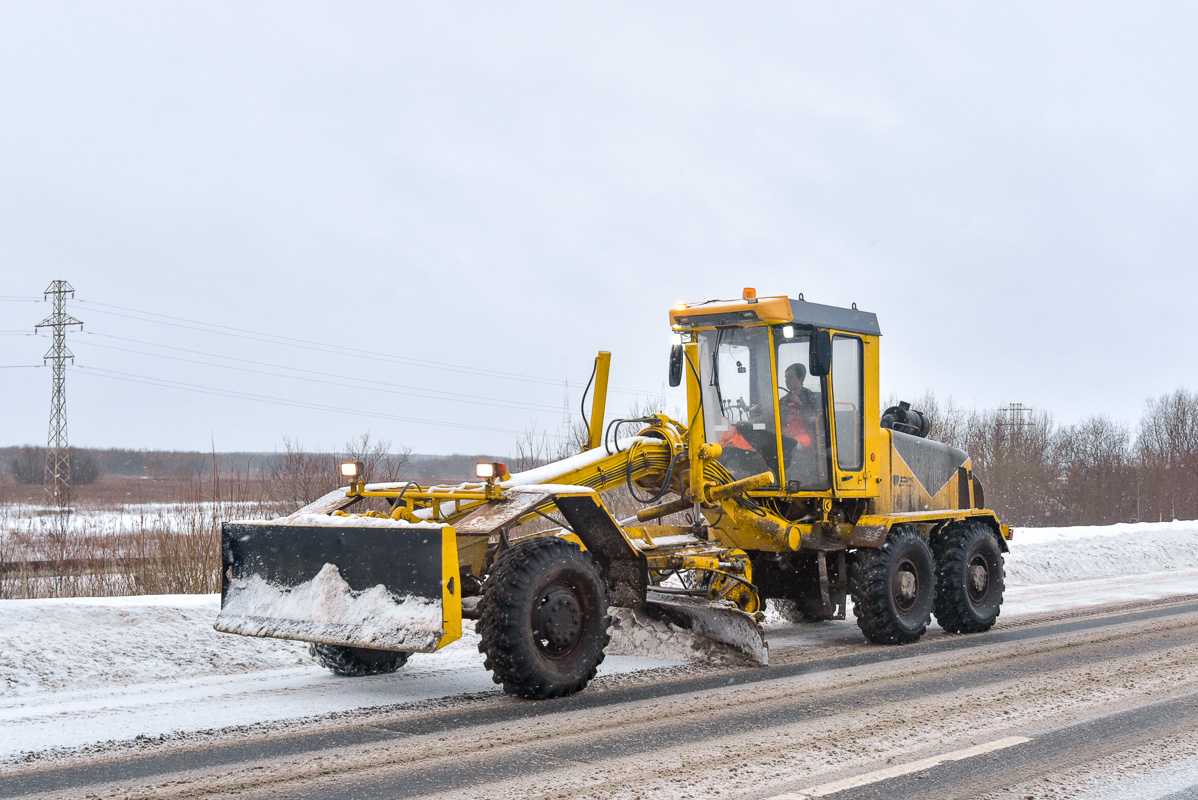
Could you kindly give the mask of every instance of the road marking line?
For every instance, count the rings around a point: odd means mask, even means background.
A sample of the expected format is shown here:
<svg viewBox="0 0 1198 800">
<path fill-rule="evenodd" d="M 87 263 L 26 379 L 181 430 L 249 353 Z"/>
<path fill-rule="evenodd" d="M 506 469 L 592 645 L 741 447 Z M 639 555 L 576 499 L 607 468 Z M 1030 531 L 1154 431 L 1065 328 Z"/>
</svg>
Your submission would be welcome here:
<svg viewBox="0 0 1198 800">
<path fill-rule="evenodd" d="M 945 762 L 962 760 L 1032 741 L 1025 737 L 1014 736 L 1000 739 L 902 765 L 881 769 L 838 781 L 820 785 L 795 792 L 772 796 L 765 800 L 803 800 L 807 798 L 820 797 L 932 768 Z"/>
</svg>

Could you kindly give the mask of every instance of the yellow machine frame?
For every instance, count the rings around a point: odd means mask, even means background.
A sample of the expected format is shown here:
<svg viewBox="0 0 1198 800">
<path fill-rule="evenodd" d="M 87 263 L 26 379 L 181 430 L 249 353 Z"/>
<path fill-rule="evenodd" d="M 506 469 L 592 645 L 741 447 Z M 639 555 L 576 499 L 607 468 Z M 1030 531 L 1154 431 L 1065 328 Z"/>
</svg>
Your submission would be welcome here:
<svg viewBox="0 0 1198 800">
<path fill-rule="evenodd" d="M 637 438 L 624 449 L 609 449 L 603 440 L 610 353 L 600 352 L 595 361 L 595 379 L 587 446 L 594 457 L 574 469 L 564 462 L 551 487 L 532 504 L 515 502 L 510 475 L 497 475 L 477 484 L 419 487 L 350 485 L 341 505 L 372 496 L 390 500 L 393 518 L 453 525 L 480 516 L 499 522 L 491 527 L 458 527 L 454 540 L 463 582 L 484 574 L 498 549 L 508 546 L 511 533 L 520 525 L 547 515 L 562 497 L 577 495 L 572 488 L 597 495 L 630 480 L 643 489 L 661 489 L 663 480 L 678 498 L 641 510 L 634 519 L 615 524 L 611 535 L 647 569 L 652 581 L 684 570 L 708 573 L 711 598 L 733 599 L 742 610 L 755 613 L 763 602 L 753 584 L 751 553 L 840 552 L 854 548 L 878 548 L 895 525 L 913 525 L 927 536 L 950 523 L 971 519 L 981 520 L 1004 541 L 1013 535 L 992 510 L 975 507 L 975 483 L 968 459 L 960 467 L 969 478 L 968 491 L 949 485 L 925 491 L 894 446 L 894 432 L 868 422 L 879 418 L 879 335 L 845 328 L 817 326 L 832 338 L 850 337 L 861 341 L 863 394 L 863 456 L 861 469 L 842 470 L 838 456 L 836 381 L 828 374 L 826 406 L 831 488 L 787 492 L 787 482 L 769 472 L 736 481 L 719 464 L 722 446 L 707 439 L 703 421 L 698 332 L 719 327 L 765 327 L 770 338 L 770 370 L 777 375 L 776 326 L 795 322 L 792 301 L 784 297 L 751 298 L 696 307 L 682 305 L 670 311 L 672 329 L 681 337 L 687 395 L 687 424 L 658 414 L 645 420 Z M 457 619 L 446 619 L 446 643 L 460 635 L 460 598 L 456 599 Z M 689 523 L 670 525 L 650 524 L 676 513 L 689 513 Z M 588 549 L 598 546 L 583 530 L 566 533 Z M 783 506 L 804 508 L 803 515 L 779 513 Z M 782 430 L 775 425 L 778 452 L 782 452 Z M 778 396 L 774 392 L 772 413 L 778 418 Z"/>
</svg>

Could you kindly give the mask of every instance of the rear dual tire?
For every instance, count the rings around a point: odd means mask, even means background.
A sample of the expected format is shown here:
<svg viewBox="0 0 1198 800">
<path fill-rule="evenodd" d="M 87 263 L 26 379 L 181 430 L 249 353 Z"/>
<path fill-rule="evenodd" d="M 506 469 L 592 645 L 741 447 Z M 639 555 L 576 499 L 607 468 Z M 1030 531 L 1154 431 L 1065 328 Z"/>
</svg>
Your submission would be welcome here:
<svg viewBox="0 0 1198 800">
<path fill-rule="evenodd" d="M 780 617 L 789 622 L 797 624 L 812 624 L 833 619 L 833 615 L 828 613 L 814 612 L 805 604 L 799 601 L 791 599 L 775 599 L 771 601 Z"/>
<path fill-rule="evenodd" d="M 995 623 L 1000 611 L 1005 585 L 1003 558 L 997 537 L 991 528 L 978 521 L 963 521 L 948 526 L 934 538 L 933 547 L 936 557 L 936 586 L 934 612 L 938 624 L 950 633 L 975 633 L 989 630 Z"/>
</svg>

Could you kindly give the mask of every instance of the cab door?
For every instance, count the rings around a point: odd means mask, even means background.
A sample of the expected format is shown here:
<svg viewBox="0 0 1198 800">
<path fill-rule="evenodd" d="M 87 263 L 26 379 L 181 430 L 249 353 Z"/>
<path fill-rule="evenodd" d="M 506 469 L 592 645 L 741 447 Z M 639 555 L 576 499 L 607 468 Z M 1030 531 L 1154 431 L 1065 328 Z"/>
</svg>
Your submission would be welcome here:
<svg viewBox="0 0 1198 800">
<path fill-rule="evenodd" d="M 811 333 L 791 326 L 779 326 L 774 329 L 776 382 L 778 390 L 778 451 L 783 454 L 783 484 L 789 494 L 807 493 L 827 495 L 833 487 L 829 404 L 826 378 L 813 375 L 810 371 Z"/>
<path fill-rule="evenodd" d="M 837 495 L 860 496 L 869 492 L 866 464 L 866 370 L 865 341 L 859 336 L 837 333 L 832 336 L 832 356 L 830 382 L 833 441 L 833 487 Z"/>
</svg>

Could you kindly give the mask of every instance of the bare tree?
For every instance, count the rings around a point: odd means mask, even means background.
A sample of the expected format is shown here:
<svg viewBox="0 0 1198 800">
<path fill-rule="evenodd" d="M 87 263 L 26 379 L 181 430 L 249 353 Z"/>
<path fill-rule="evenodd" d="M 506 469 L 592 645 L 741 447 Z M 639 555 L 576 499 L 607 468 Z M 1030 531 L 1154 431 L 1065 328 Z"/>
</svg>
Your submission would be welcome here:
<svg viewBox="0 0 1198 800">
<path fill-rule="evenodd" d="M 1063 471 L 1062 500 L 1066 510 L 1065 523 L 1070 524 L 1109 524 L 1136 518 L 1136 471 L 1132 461 L 1128 428 L 1103 416 L 1095 416 L 1075 425 L 1062 428 L 1055 434 L 1055 446 L 1059 462 Z"/>
<path fill-rule="evenodd" d="M 535 422 L 516 438 L 514 452 L 509 458 L 510 462 L 509 467 L 513 472 L 522 472 L 573 456 L 582 452 L 587 444 L 589 433 L 587 428 L 579 421 L 575 421 L 565 433 L 551 434 L 547 431 L 538 431 Z"/>
<path fill-rule="evenodd" d="M 387 482 L 399 480 L 404 467 L 410 459 L 411 448 L 403 447 L 392 453 L 390 440 L 384 439 L 373 439 L 370 432 L 366 431 L 355 438 L 347 440 L 344 447 L 346 460 L 362 462 L 363 466 L 362 479 L 366 482 Z"/>
<path fill-rule="evenodd" d="M 1179 388 L 1172 393 L 1147 401 L 1138 429 L 1136 447 L 1139 472 L 1139 501 L 1141 518 L 1171 519 L 1182 518 L 1188 519 L 1198 517 L 1198 393 Z"/>
<path fill-rule="evenodd" d="M 919 411 L 927 417 L 930 423 L 928 438 L 964 449 L 970 422 L 971 413 L 955 403 L 951 396 L 942 404 L 933 390 L 929 390 L 909 401 L 913 409 Z M 892 393 L 883 404 L 883 408 L 894 406 L 899 403 L 900 398 Z"/>
</svg>

